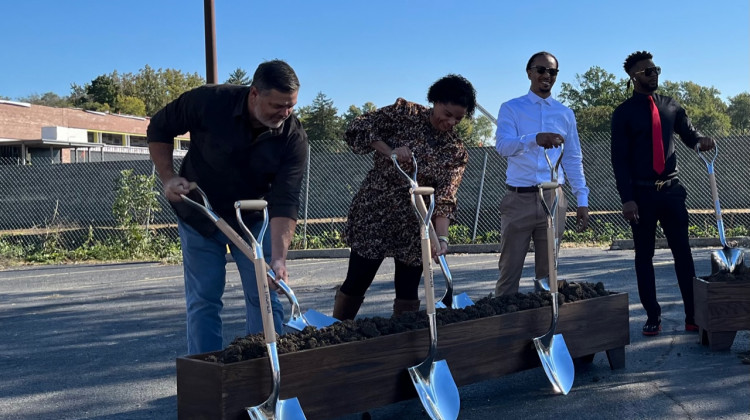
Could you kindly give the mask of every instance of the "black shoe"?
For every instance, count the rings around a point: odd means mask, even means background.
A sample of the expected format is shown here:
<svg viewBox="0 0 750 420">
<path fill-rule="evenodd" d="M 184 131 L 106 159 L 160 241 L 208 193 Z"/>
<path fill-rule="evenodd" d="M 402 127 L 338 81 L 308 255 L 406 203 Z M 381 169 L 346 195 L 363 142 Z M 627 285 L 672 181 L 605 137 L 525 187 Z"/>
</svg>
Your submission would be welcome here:
<svg viewBox="0 0 750 420">
<path fill-rule="evenodd" d="M 654 336 L 658 335 L 661 330 L 661 322 L 660 318 L 656 318 L 658 319 L 654 321 L 650 320 L 643 326 L 642 331 L 643 335 L 648 336 Z"/>
</svg>

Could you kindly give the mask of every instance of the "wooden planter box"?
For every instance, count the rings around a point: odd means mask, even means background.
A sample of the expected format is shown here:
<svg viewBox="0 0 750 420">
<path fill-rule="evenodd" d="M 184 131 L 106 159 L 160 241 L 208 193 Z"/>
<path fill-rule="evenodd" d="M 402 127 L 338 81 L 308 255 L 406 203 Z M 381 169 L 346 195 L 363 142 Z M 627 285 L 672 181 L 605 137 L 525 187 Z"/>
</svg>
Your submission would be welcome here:
<svg viewBox="0 0 750 420">
<path fill-rule="evenodd" d="M 735 281 L 731 282 L 709 282 L 700 278 L 693 278 L 694 292 L 695 320 L 699 327 L 700 343 L 708 346 L 712 350 L 728 350 L 732 345 L 737 331 L 744 330 L 750 330 L 750 282 Z"/>
<path fill-rule="evenodd" d="M 365 411 L 417 396 L 406 368 L 420 363 L 426 358 L 429 345 L 429 330 L 423 329 L 350 343 L 280 355 L 281 379 L 281 399 L 297 397 L 307 419 L 322 419 Z M 445 359 L 458 386 L 465 385 L 541 366 L 531 338 L 543 335 L 548 330 L 551 319 L 551 308 L 544 307 L 438 327 L 438 360 Z M 247 419 L 245 407 L 257 405 L 269 398 L 271 387 L 269 359 L 264 358 L 228 364 L 201 361 L 204 355 L 177 358 L 178 419 Z M 628 301 L 627 292 L 561 305 L 557 332 L 563 334 L 572 357 L 590 361 L 595 353 L 605 351 L 612 369 L 625 367 L 624 347 L 630 343 Z"/>
</svg>

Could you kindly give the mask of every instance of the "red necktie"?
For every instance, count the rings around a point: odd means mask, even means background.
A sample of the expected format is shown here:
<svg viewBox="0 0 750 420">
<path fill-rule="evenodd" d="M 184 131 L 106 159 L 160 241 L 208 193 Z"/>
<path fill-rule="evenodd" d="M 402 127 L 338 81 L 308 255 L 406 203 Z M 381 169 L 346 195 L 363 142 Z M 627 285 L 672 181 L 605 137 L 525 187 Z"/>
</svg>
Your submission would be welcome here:
<svg viewBox="0 0 750 420">
<path fill-rule="evenodd" d="M 650 104 L 652 123 L 652 141 L 653 163 L 653 168 L 657 174 L 661 174 L 664 170 L 665 166 L 664 145 L 662 139 L 662 128 L 658 109 L 654 101 L 652 96 L 648 96 Z"/>
</svg>

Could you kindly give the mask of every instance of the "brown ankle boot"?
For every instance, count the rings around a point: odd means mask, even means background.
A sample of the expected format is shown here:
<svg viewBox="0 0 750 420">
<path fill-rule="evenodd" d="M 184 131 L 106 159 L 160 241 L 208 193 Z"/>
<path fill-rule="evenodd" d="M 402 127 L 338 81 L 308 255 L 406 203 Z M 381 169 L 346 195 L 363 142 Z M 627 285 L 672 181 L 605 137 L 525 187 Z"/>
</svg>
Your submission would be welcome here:
<svg viewBox="0 0 750 420">
<path fill-rule="evenodd" d="M 340 320 L 349 320 L 354 319 L 357 314 L 364 299 L 364 295 L 360 297 L 347 295 L 340 291 L 339 287 L 336 288 L 335 302 L 333 312 L 333 317 Z"/>
<path fill-rule="evenodd" d="M 420 299 L 413 300 L 409 300 L 396 298 L 393 304 L 393 316 L 398 316 L 404 313 L 409 312 L 415 312 L 419 311 L 420 305 Z"/>
</svg>

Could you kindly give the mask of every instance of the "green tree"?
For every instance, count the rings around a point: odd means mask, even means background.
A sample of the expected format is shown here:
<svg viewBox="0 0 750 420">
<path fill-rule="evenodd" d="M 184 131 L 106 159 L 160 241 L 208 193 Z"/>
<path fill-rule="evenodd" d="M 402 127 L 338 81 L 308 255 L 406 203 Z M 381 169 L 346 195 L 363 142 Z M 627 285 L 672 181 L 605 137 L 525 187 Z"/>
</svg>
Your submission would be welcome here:
<svg viewBox="0 0 750 420">
<path fill-rule="evenodd" d="M 479 144 L 477 146 L 483 147 L 489 145 L 494 145 L 496 140 L 495 137 L 495 127 L 490 119 L 483 115 L 478 115 L 480 116 L 474 118 L 474 132 Z"/>
<path fill-rule="evenodd" d="M 62 97 L 57 94 L 53 92 L 48 92 L 41 95 L 35 93 L 23 98 L 19 98 L 20 101 L 30 103 L 36 105 L 40 105 L 52 107 L 68 107 L 72 105 L 70 101 L 69 97 Z"/>
<path fill-rule="evenodd" d="M 574 112 L 587 107 L 596 106 L 608 106 L 614 109 L 630 95 L 626 90 L 626 79 L 616 80 L 616 76 L 597 66 L 592 66 L 584 75 L 576 74 L 576 86 L 567 83 L 563 83 L 561 92 L 559 96 L 560 100 L 571 108 Z"/>
<path fill-rule="evenodd" d="M 120 171 L 120 175 L 116 181 L 115 194 L 115 198 L 112 209 L 118 227 L 143 226 L 153 222 L 154 218 L 154 213 L 160 211 L 161 209 L 158 199 L 159 194 L 156 187 L 156 176 L 140 175 L 134 174 L 132 169 L 129 169 Z"/>
<path fill-rule="evenodd" d="M 351 122 L 357 117 L 366 113 L 376 110 L 377 108 L 374 103 L 370 102 L 366 102 L 361 108 L 351 104 L 347 111 L 343 114 L 342 119 L 342 125 L 344 130 L 348 127 Z"/>
<path fill-rule="evenodd" d="M 575 114 L 579 133 L 594 133 L 596 132 L 609 133 L 611 129 L 611 116 L 614 110 L 613 107 L 606 105 L 599 105 L 580 109 Z"/>
<path fill-rule="evenodd" d="M 229 78 L 224 82 L 227 84 L 243 85 L 248 86 L 251 84 L 252 80 L 244 69 L 238 67 L 238 68 L 233 71 L 229 76 Z"/>
<path fill-rule="evenodd" d="M 729 98 L 728 114 L 731 120 L 732 128 L 746 133 L 750 132 L 750 93 L 745 92 Z"/>
<path fill-rule="evenodd" d="M 616 76 L 597 66 L 593 66 L 582 75 L 576 74 L 576 82 L 575 86 L 569 83 L 563 83 L 559 97 L 561 101 L 572 109 L 575 113 L 579 132 L 587 132 L 602 131 L 609 132 L 610 128 L 611 114 L 618 105 L 628 98 L 627 79 L 616 80 Z"/>
<path fill-rule="evenodd" d="M 482 147 L 490 143 L 494 143 L 493 128 L 494 127 L 491 121 L 486 117 L 482 115 L 475 118 L 464 118 L 457 125 L 455 129 L 458 135 L 463 140 L 465 147 Z"/>
<path fill-rule="evenodd" d="M 678 101 L 685 109 L 688 115 L 697 129 L 708 133 L 722 135 L 728 132 L 731 127 L 731 123 L 729 115 L 727 114 L 728 108 L 720 97 L 720 91 L 713 87 L 705 87 L 689 81 L 685 82 L 675 82 L 665 81 L 659 89 L 659 93 L 672 97 Z"/>
<path fill-rule="evenodd" d="M 119 94 L 117 100 L 117 111 L 123 114 L 133 115 L 138 116 L 146 116 L 146 110 L 144 102 L 140 99 L 136 97 L 132 96 L 126 96 Z"/>
<path fill-rule="evenodd" d="M 86 86 L 86 92 L 89 98 L 92 102 L 104 105 L 105 104 L 109 105 L 110 108 L 114 108 L 116 103 L 117 97 L 120 91 L 120 87 L 112 76 L 108 75 L 100 75 L 91 81 L 91 83 Z"/>
<path fill-rule="evenodd" d="M 319 92 L 314 99 L 310 106 L 300 108 L 297 114 L 308 136 L 310 142 L 317 142 L 325 144 L 329 151 L 338 151 L 343 149 L 342 135 L 343 133 L 342 118 L 337 115 L 337 108 L 334 107 L 333 100 L 328 98 L 325 94 Z"/>
</svg>

